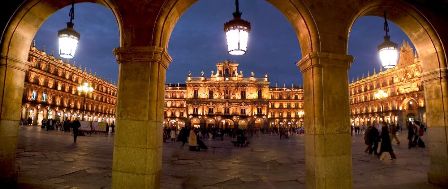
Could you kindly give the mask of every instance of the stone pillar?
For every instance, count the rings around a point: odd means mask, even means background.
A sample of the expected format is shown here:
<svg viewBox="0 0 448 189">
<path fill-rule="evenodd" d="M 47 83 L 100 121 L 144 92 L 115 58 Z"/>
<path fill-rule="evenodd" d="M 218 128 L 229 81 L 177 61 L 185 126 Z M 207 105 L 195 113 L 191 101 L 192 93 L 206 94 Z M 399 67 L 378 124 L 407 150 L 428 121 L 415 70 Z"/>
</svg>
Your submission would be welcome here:
<svg viewBox="0 0 448 189">
<path fill-rule="evenodd" d="M 428 180 L 432 183 L 443 186 L 448 186 L 448 113 L 448 95 L 447 80 L 448 72 L 446 68 L 429 72 L 427 72 L 423 77 L 426 108 L 426 119 L 428 128 L 427 131 L 428 136 L 426 137 L 430 155 L 430 169 L 428 173 Z"/>
<path fill-rule="evenodd" d="M 141 188 L 156 189 L 160 188 L 160 180 L 162 164 L 162 131 L 166 68 L 172 60 L 165 50 L 159 47 L 149 46 L 151 47 L 129 47 L 119 48 L 115 50 L 115 54 L 119 63 L 118 97 L 116 119 L 116 131 L 114 145 L 113 160 L 112 183 L 113 188 Z"/>
<path fill-rule="evenodd" d="M 26 67 L 25 63 L 16 59 L 6 57 L 2 55 L 0 59 L 0 105 L 1 109 L 0 116 L 0 185 L 3 186 L 14 185 L 17 176 L 15 168 L 15 161 L 18 136 L 18 130 L 24 86 L 24 83 Z"/>
<path fill-rule="evenodd" d="M 304 100 L 305 122 L 305 149 L 306 171 L 306 185 L 308 189 L 352 188 L 352 163 L 349 108 L 348 69 L 353 59 L 351 56 L 343 54 L 336 54 L 320 52 L 314 52 L 303 57 L 297 64 L 303 74 L 304 82 Z"/>
</svg>

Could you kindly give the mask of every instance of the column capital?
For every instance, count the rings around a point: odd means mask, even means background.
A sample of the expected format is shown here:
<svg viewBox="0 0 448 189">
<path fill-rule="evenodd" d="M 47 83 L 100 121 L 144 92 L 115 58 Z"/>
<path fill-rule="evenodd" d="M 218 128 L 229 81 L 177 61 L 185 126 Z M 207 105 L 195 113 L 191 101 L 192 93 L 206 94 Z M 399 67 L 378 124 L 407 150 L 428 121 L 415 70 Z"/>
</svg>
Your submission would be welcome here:
<svg viewBox="0 0 448 189">
<path fill-rule="evenodd" d="M 15 69 L 21 71 L 26 72 L 28 69 L 29 62 L 19 60 L 19 59 L 14 58 L 2 55 L 0 57 L 0 67 L 6 67 Z"/>
<path fill-rule="evenodd" d="M 169 64 L 172 60 L 171 56 L 168 53 L 165 48 L 160 47 L 156 46 L 139 46 L 135 47 L 123 47 L 115 48 L 114 51 L 113 51 L 119 64 L 135 62 L 155 62 L 160 63 L 163 67 L 167 68 Z"/>
<path fill-rule="evenodd" d="M 422 82 L 425 83 L 430 82 L 436 80 L 441 80 L 439 79 L 446 80 L 448 77 L 448 68 L 436 68 L 438 69 L 431 70 L 423 73 L 422 76 Z"/>
<path fill-rule="evenodd" d="M 302 57 L 302 59 L 297 62 L 296 66 L 298 66 L 301 71 L 301 72 L 305 72 L 311 68 L 314 67 L 330 66 L 345 67 L 349 68 L 354 59 L 353 56 L 344 54 L 340 54 L 324 52 L 312 52 Z M 322 60 L 328 60 L 326 61 L 320 61 Z"/>
</svg>

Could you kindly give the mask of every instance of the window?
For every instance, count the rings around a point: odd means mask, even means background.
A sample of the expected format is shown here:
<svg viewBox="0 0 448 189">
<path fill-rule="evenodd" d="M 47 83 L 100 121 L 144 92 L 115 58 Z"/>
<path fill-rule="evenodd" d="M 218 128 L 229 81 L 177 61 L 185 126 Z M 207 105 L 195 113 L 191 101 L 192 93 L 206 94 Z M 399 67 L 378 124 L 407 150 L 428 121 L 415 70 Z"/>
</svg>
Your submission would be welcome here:
<svg viewBox="0 0 448 189">
<path fill-rule="evenodd" d="M 290 118 L 291 117 L 291 113 L 289 112 L 287 112 L 287 117 Z"/>
<path fill-rule="evenodd" d="M 287 108 L 291 108 L 291 104 L 289 103 L 287 103 Z"/>
<path fill-rule="evenodd" d="M 224 93 L 224 98 L 226 99 L 230 99 L 230 94 L 229 90 L 225 90 Z"/>
<path fill-rule="evenodd" d="M 262 114 L 262 108 L 261 107 L 257 107 L 257 114 Z"/>
<path fill-rule="evenodd" d="M 198 108 L 193 108 L 193 114 L 198 114 Z"/>
<path fill-rule="evenodd" d="M 208 114 L 213 114 L 214 113 L 214 109 L 213 108 L 209 108 L 208 110 Z"/>
<path fill-rule="evenodd" d="M 278 107 L 283 108 L 283 103 L 280 103 L 280 106 Z"/>
<path fill-rule="evenodd" d="M 35 91 L 33 91 L 31 96 L 31 100 L 36 100 L 37 96 L 37 92 Z"/>
<path fill-rule="evenodd" d="M 258 91 L 258 96 L 257 94 L 258 98 L 258 99 L 262 99 L 262 90 L 260 88 Z"/>
<path fill-rule="evenodd" d="M 241 99 L 246 99 L 246 91 L 241 91 Z"/>
<path fill-rule="evenodd" d="M 240 115 L 246 115 L 246 110 L 245 109 L 241 109 L 240 113 L 242 114 Z"/>
<path fill-rule="evenodd" d="M 227 108 L 224 108 L 224 114 L 229 114 L 230 111 L 229 108 L 225 107 Z"/>
<path fill-rule="evenodd" d="M 283 95 L 281 93 L 279 96 L 279 99 L 283 99 Z"/>
<path fill-rule="evenodd" d="M 47 94 L 44 92 L 42 95 L 42 102 L 46 102 L 47 100 Z"/>
<path fill-rule="evenodd" d="M 274 112 L 269 113 L 272 115 L 269 117 L 273 118 L 274 116 Z"/>
<path fill-rule="evenodd" d="M 180 117 L 184 117 L 184 112 L 180 112 Z"/>
<path fill-rule="evenodd" d="M 298 96 L 297 93 L 294 97 L 295 100 L 298 100 Z"/>
<path fill-rule="evenodd" d="M 213 99 L 213 91 L 211 90 L 210 89 L 208 97 L 209 99 Z"/>
<path fill-rule="evenodd" d="M 295 108 L 299 108 L 299 103 L 295 103 Z"/>
<path fill-rule="evenodd" d="M 194 97 L 192 98 L 198 98 L 198 90 L 196 88 L 194 91 Z"/>
</svg>

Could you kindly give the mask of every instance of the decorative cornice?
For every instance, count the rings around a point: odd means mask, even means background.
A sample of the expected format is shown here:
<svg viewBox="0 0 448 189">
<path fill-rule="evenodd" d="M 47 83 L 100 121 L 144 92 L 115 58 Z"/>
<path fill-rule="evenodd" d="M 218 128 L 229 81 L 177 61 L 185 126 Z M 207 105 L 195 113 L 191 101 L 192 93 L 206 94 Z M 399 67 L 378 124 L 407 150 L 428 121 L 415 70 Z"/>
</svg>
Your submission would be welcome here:
<svg viewBox="0 0 448 189">
<path fill-rule="evenodd" d="M 299 67 L 302 73 L 307 71 L 313 67 L 331 66 L 342 67 L 347 67 L 347 70 L 348 69 L 353 61 L 353 57 L 351 55 L 322 52 L 313 52 L 306 55 L 299 61 L 295 64 Z M 321 60 L 331 60 L 322 62 Z"/>
<path fill-rule="evenodd" d="M 0 66 L 3 67 L 12 68 L 21 71 L 26 72 L 28 69 L 29 62 L 18 60 L 20 59 L 17 59 L 5 56 L 1 55 L 3 56 L 0 56 Z"/>
<path fill-rule="evenodd" d="M 441 79 L 446 80 L 448 77 L 448 68 L 444 67 L 446 68 L 440 68 L 429 71 L 422 74 L 422 82 L 424 83 L 436 80 L 440 80 Z"/>
<path fill-rule="evenodd" d="M 152 62 L 160 63 L 163 67 L 167 68 L 169 64 L 169 63 L 173 62 L 171 57 L 164 48 L 156 46 L 142 46 L 140 47 L 122 47 L 114 49 L 114 53 L 119 64 L 128 63 L 138 62 L 143 63 L 154 63 Z"/>
</svg>

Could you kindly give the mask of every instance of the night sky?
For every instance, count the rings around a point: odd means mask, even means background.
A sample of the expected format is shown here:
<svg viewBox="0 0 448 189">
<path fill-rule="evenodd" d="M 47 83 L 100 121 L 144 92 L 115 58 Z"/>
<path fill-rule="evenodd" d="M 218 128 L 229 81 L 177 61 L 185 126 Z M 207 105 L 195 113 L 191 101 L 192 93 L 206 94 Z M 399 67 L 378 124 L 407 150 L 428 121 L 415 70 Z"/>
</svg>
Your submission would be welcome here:
<svg viewBox="0 0 448 189">
<path fill-rule="evenodd" d="M 248 52 L 242 56 L 228 55 L 223 27 L 224 22 L 231 20 L 235 5 L 230 1 L 200 1 L 187 10 L 176 25 L 171 37 L 168 50 L 173 59 L 167 73 L 167 83 L 184 83 L 188 72 L 191 71 L 193 76 L 199 76 L 202 69 L 209 77 L 211 70 L 215 70 L 215 63 L 224 60 L 233 60 L 239 63 L 245 77 L 249 76 L 251 71 L 255 72 L 256 76 L 261 77 L 267 72 L 273 87 L 277 82 L 280 87 L 284 82 L 288 86 L 302 84 L 302 77 L 299 70 L 295 65 L 301 56 L 299 44 L 292 27 L 285 17 L 277 9 L 267 2 L 250 0 L 252 1 L 240 1 L 240 8 L 243 13 L 242 18 L 251 22 L 252 28 L 249 38 Z M 89 3 L 75 4 L 75 29 L 82 35 L 75 58 L 71 62 L 88 70 L 107 80 L 114 82 L 118 80 L 118 65 L 112 53 L 113 49 L 119 46 L 119 36 L 117 24 L 112 12 L 101 5 Z M 355 60 L 350 70 L 350 79 L 366 75 L 369 69 L 372 74 L 374 67 L 378 71 L 380 67 L 379 60 L 377 56 L 377 45 L 383 41 L 383 18 L 377 17 L 362 17 L 353 25 L 349 40 L 349 54 L 354 56 Z M 65 7 L 54 14 L 42 25 L 35 38 L 37 47 L 49 54 L 57 54 L 57 31 L 65 27 L 70 7 Z M 389 22 L 391 39 L 397 43 L 401 44 L 403 40 L 411 41 L 395 24 Z"/>
</svg>

